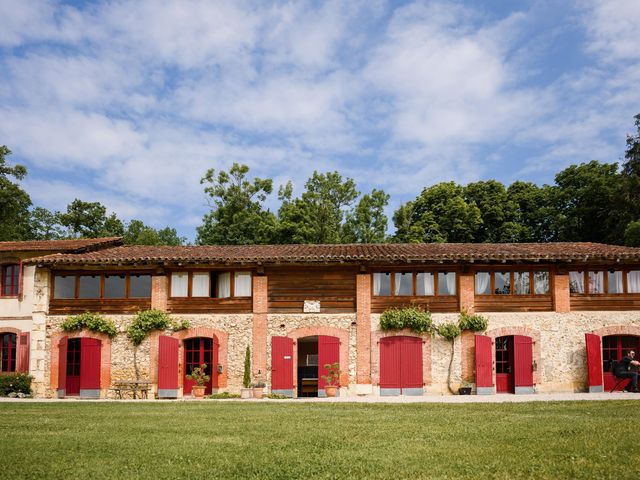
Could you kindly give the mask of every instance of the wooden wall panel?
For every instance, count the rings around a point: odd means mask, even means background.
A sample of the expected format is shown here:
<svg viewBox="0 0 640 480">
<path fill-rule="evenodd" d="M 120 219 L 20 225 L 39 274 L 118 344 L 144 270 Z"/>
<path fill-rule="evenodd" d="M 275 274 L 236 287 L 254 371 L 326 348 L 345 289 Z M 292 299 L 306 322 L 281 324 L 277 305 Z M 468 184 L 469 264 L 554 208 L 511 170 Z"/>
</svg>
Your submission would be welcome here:
<svg viewBox="0 0 640 480">
<path fill-rule="evenodd" d="M 226 299 L 205 297 L 199 298 L 169 298 L 167 304 L 168 311 L 174 313 L 252 313 L 252 297 L 230 298 L 224 298 Z"/>
<path fill-rule="evenodd" d="M 550 311 L 554 310 L 552 295 L 495 295 L 491 296 L 475 296 L 474 307 L 476 312 L 523 312 Z"/>
<path fill-rule="evenodd" d="M 83 313 L 88 311 L 108 314 L 127 313 L 135 313 L 142 310 L 147 310 L 151 308 L 151 299 L 136 299 L 56 299 L 50 300 L 49 313 L 53 315 L 62 315 Z"/>
<path fill-rule="evenodd" d="M 640 294 L 618 294 L 616 295 L 593 295 L 587 296 L 571 295 L 570 300 L 571 310 L 579 311 L 582 310 L 636 310 L 640 309 Z"/>
<path fill-rule="evenodd" d="M 404 297 L 382 296 L 372 296 L 371 305 L 371 309 L 372 313 L 381 313 L 388 309 L 395 308 L 399 308 L 411 306 L 419 306 L 434 313 L 446 313 L 459 311 L 459 301 L 458 296 L 441 296 L 419 297 Z"/>
</svg>

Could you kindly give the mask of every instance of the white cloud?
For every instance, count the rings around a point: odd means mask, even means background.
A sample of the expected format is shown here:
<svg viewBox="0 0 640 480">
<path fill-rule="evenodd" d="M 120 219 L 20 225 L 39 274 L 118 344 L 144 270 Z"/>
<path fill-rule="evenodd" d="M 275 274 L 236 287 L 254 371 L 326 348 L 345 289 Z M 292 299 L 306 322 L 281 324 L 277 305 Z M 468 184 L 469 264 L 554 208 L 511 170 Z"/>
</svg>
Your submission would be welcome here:
<svg viewBox="0 0 640 480">
<path fill-rule="evenodd" d="M 640 60 L 640 3 L 636 0 L 590 0 L 582 3 L 587 7 L 583 17 L 584 23 L 590 35 L 590 50 L 602 55 L 603 60 L 613 61 L 624 60 Z"/>
</svg>

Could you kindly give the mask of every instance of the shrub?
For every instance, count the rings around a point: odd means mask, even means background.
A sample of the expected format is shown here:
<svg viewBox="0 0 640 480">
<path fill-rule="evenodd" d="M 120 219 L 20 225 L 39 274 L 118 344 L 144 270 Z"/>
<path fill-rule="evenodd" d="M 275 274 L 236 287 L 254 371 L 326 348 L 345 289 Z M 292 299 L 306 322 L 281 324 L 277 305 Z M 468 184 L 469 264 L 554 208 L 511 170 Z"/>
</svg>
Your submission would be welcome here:
<svg viewBox="0 0 640 480">
<path fill-rule="evenodd" d="M 208 398 L 215 399 L 230 399 L 241 398 L 240 394 L 236 394 L 227 392 L 222 392 L 220 393 L 213 394 Z"/>
<path fill-rule="evenodd" d="M 81 314 L 67 317 L 61 326 L 62 330 L 67 332 L 78 331 L 85 329 L 97 333 L 106 334 L 109 338 L 114 338 L 118 333 L 116 326 L 112 321 L 97 313 L 86 312 Z"/>
<path fill-rule="evenodd" d="M 450 322 L 445 323 L 441 324 L 437 327 L 437 333 L 441 336 L 447 340 L 452 341 L 461 335 L 461 330 L 458 324 Z"/>
<path fill-rule="evenodd" d="M 468 330 L 476 332 L 483 331 L 487 329 L 488 324 L 488 320 L 484 317 L 478 314 L 471 315 L 466 312 L 460 312 L 459 326 L 461 330 Z"/>
<path fill-rule="evenodd" d="M 245 356 L 243 383 L 244 388 L 251 388 L 251 361 L 250 348 L 251 347 L 247 346 Z"/>
<path fill-rule="evenodd" d="M 13 393 L 18 394 L 31 395 L 31 385 L 33 377 L 25 373 L 10 373 L 12 374 L 0 375 L 0 396 L 5 397 Z"/>
<path fill-rule="evenodd" d="M 210 376 L 206 375 L 206 371 L 207 365 L 203 363 L 200 367 L 197 367 L 192 370 L 191 373 L 186 375 L 187 379 L 195 382 L 197 386 L 204 386 L 210 380 Z"/>
<path fill-rule="evenodd" d="M 292 398 L 281 394 L 271 393 L 269 394 L 265 394 L 264 396 L 265 398 L 274 399 L 290 399 Z"/>
<path fill-rule="evenodd" d="M 179 322 L 172 319 L 167 313 L 157 310 L 147 310 L 139 312 L 132 322 L 128 327 L 126 331 L 128 337 L 135 347 L 141 344 L 151 331 L 172 329 L 174 331 L 190 328 L 188 320 L 183 320 Z"/>
<path fill-rule="evenodd" d="M 330 364 L 330 363 L 325 364 L 324 367 L 328 373 L 327 375 L 322 375 L 321 378 L 325 381 L 328 386 L 338 386 L 339 382 L 339 378 L 341 373 L 340 366 L 338 362 Z"/>
<path fill-rule="evenodd" d="M 385 310 L 380 317 L 380 326 L 382 331 L 390 330 L 409 329 L 413 332 L 418 334 L 433 333 L 433 326 L 431 316 L 431 312 L 414 307 L 409 307 L 405 308 Z"/>
</svg>

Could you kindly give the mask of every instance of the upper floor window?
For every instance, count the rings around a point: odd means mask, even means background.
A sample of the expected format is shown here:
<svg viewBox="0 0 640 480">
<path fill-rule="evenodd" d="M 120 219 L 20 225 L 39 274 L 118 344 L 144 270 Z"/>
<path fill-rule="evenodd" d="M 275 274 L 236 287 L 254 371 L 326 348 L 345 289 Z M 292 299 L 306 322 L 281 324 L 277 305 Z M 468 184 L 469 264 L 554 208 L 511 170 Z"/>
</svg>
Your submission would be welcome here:
<svg viewBox="0 0 640 480">
<path fill-rule="evenodd" d="M 20 271 L 20 265 L 16 264 L 10 264 L 1 266 L 1 278 L 0 276 L 1 292 L 1 296 L 17 296 L 19 293 Z"/>
<path fill-rule="evenodd" d="M 584 271 L 569 271 L 570 293 L 581 295 L 587 294 L 591 295 L 608 294 L 614 295 L 628 293 L 640 293 L 640 270 L 631 270 L 627 271 L 619 270 L 588 270 Z"/>
<path fill-rule="evenodd" d="M 171 297 L 214 298 L 249 297 L 252 295 L 252 279 L 251 272 L 242 271 L 230 272 L 173 272 L 171 275 Z"/>
<path fill-rule="evenodd" d="M 139 274 L 129 273 L 117 273 L 97 274 L 55 274 L 54 279 L 53 299 L 102 299 L 151 298 L 151 275 L 144 273 Z"/>
<path fill-rule="evenodd" d="M 494 272 L 476 272 L 475 277 L 475 294 L 478 295 L 547 295 L 550 291 L 550 275 L 548 271 L 496 271 Z"/>
<path fill-rule="evenodd" d="M 0 372 L 15 372 L 16 368 L 16 345 L 17 335 L 13 333 L 2 333 L 0 336 Z"/>
<path fill-rule="evenodd" d="M 373 275 L 373 296 L 448 296 L 456 294 L 456 272 L 451 272 L 375 272 Z"/>
</svg>

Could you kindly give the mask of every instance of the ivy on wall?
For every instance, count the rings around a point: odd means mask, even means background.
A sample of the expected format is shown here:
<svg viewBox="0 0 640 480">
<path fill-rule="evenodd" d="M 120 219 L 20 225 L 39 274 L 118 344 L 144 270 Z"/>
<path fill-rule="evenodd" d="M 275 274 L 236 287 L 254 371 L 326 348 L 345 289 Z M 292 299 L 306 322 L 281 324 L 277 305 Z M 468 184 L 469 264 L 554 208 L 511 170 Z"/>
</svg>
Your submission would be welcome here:
<svg viewBox="0 0 640 480">
<path fill-rule="evenodd" d="M 112 321 L 97 313 L 86 312 L 84 313 L 67 317 L 61 326 L 61 329 L 66 332 L 80 331 L 84 329 L 97 333 L 105 334 L 110 338 L 116 337 L 118 333 L 116 326 Z"/>
<path fill-rule="evenodd" d="M 433 328 L 431 312 L 414 307 L 407 307 L 387 310 L 381 314 L 380 321 L 380 327 L 382 331 L 408 329 L 417 334 L 433 334 Z"/>
</svg>

